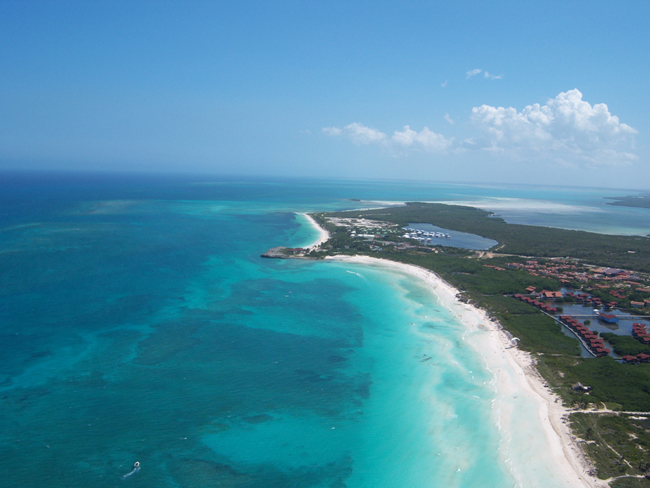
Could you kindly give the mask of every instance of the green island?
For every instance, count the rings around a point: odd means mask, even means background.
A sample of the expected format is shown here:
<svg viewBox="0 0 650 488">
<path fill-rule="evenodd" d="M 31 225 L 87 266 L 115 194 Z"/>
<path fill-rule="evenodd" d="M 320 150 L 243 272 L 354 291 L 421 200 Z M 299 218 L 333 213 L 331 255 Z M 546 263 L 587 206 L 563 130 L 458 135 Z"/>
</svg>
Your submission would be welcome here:
<svg viewBox="0 0 650 488">
<path fill-rule="evenodd" d="M 637 196 L 615 197 L 606 197 L 607 200 L 615 200 L 607 203 L 610 205 L 631 207 L 644 208 L 650 208 L 650 195 L 646 195 L 642 196 Z"/>
<path fill-rule="evenodd" d="M 319 259 L 336 255 L 366 255 L 419 266 L 433 271 L 461 292 L 458 298 L 484 310 L 508 332 L 520 339 L 518 347 L 531 353 L 540 374 L 568 409 L 567 422 L 596 468 L 598 477 L 609 481 L 612 488 L 650 486 L 650 481 L 644 477 L 650 470 L 650 362 L 637 361 L 635 357 L 626 362 L 607 353 L 594 357 L 583 357 L 578 339 L 564 332 L 559 319 L 563 305 L 571 304 L 585 292 L 597 304 L 606 303 L 627 314 L 650 315 L 650 238 L 634 236 L 616 236 L 535 226 L 509 224 L 485 211 L 469 207 L 440 204 L 408 203 L 404 206 L 377 209 L 311 214 L 312 218 L 331 235 L 329 240 L 318 247 L 310 249 L 275 248 L 267 257 L 289 257 L 307 259 Z M 424 223 L 450 230 L 468 233 L 495 240 L 499 243 L 485 252 L 440 245 L 426 245 L 405 235 L 405 226 Z M 650 345 L 640 342 L 641 338 L 603 333 L 601 337 L 617 356 L 650 353 Z M 557 291 L 565 289 L 565 294 L 556 295 L 545 310 L 514 297 L 531 296 L 532 290 Z"/>
</svg>

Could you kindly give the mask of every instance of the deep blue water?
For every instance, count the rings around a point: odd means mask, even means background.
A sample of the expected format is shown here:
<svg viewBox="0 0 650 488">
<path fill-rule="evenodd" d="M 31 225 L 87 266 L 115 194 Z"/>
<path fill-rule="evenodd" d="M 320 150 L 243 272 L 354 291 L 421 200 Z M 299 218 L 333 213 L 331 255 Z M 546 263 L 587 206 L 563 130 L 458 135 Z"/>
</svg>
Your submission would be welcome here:
<svg viewBox="0 0 650 488">
<path fill-rule="evenodd" d="M 349 200 L 433 200 L 460 191 L 477 196 L 481 188 L 352 182 L 222 179 L 176 176 L 28 173 L 2 173 L 0 183 L 0 465 L 3 486 L 104 487 L 131 485 L 145 487 L 293 487 L 486 486 L 513 486 L 513 474 L 500 457 L 501 439 L 492 419 L 490 375 L 462 340 L 463 328 L 448 311 L 437 306 L 420 285 L 396 274 L 342 264 L 267 260 L 259 255 L 277 245 L 305 245 L 314 239 L 314 230 L 301 225 L 293 212 L 359 207 L 366 203 Z M 141 470 L 123 481 L 135 461 L 141 462 Z"/>
</svg>

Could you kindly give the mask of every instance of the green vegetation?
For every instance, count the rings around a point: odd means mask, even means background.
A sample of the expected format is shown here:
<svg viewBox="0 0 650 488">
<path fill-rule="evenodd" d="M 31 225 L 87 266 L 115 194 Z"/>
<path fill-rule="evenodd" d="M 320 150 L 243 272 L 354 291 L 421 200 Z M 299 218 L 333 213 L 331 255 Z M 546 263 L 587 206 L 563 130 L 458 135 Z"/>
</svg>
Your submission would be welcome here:
<svg viewBox="0 0 650 488">
<path fill-rule="evenodd" d="M 650 481 L 644 478 L 640 479 L 630 478 L 621 478 L 610 482 L 609 484 L 611 488 L 648 488 L 650 485 Z"/>
<path fill-rule="evenodd" d="M 336 212 L 327 215 L 341 217 L 362 217 L 396 223 L 405 226 L 411 223 L 429 223 L 443 228 L 470 233 L 495 240 L 501 243 L 494 248 L 494 252 L 544 257 L 573 257 L 598 265 L 632 269 L 639 271 L 650 272 L 650 238 L 639 236 L 614 236 L 578 231 L 506 223 L 503 219 L 491 216 L 489 212 L 469 207 L 440 204 L 418 203 L 409 203 L 405 206 L 362 211 Z"/>
<path fill-rule="evenodd" d="M 630 411 L 641 411 L 646 412 L 650 411 L 650 364 L 643 364 L 635 365 L 618 363 L 612 358 L 607 356 L 594 359 L 585 359 L 567 370 L 579 381 L 592 387 L 590 395 L 591 400 L 611 404 L 619 404 L 621 410 Z"/>
<path fill-rule="evenodd" d="M 623 336 L 610 333 L 601 333 L 600 336 L 614 348 L 614 352 L 621 356 L 642 354 L 640 353 L 650 354 L 650 346 L 643 344 L 637 340 L 630 336 Z"/>
<path fill-rule="evenodd" d="M 595 415 L 576 413 L 571 416 L 571 425 L 576 435 L 585 441 L 584 449 L 591 458 L 598 465 L 600 478 L 616 477 L 628 475 L 640 475 L 650 468 L 650 435 L 646 432 L 650 425 L 648 420 L 633 419 L 624 415 Z M 649 486 L 650 481 L 631 478 L 625 478 L 610 486 L 622 487 L 629 486 Z"/>
</svg>

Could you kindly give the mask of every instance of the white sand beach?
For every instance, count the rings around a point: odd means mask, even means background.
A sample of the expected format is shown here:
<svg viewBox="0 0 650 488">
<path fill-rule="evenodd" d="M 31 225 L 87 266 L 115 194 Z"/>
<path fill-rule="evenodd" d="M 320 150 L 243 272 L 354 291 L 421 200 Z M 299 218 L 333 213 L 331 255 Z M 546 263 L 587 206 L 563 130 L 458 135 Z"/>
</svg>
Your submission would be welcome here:
<svg viewBox="0 0 650 488">
<path fill-rule="evenodd" d="M 311 250 L 316 248 L 325 242 L 329 239 L 329 232 L 318 225 L 318 223 L 309 215 L 305 213 L 300 213 L 300 215 L 307 219 L 309 223 L 319 234 L 317 241 L 310 245 L 305 248 Z"/>
<path fill-rule="evenodd" d="M 539 464 L 541 459 L 561 479 L 561 486 L 599 488 L 609 486 L 588 473 L 592 468 L 567 425 L 562 421 L 567 412 L 560 399 L 545 386 L 545 382 L 536 370 L 529 354 L 515 348 L 498 323 L 492 322 L 484 311 L 458 301 L 456 297 L 459 291 L 432 272 L 421 267 L 365 256 L 336 256 L 328 259 L 371 266 L 380 266 L 417 277 L 427 283 L 440 304 L 452 311 L 462 323 L 466 325 L 469 331 L 483 331 L 484 333 L 468 337 L 467 341 L 484 357 L 486 366 L 493 373 L 496 393 L 495 405 L 495 422 L 507 430 L 510 425 L 522 426 L 515 432 L 502 432 L 502 436 L 511 444 L 503 450 L 513 455 L 513 475 L 518 479 L 518 486 L 538 486 L 527 470 L 527 464 Z M 537 418 L 545 440 L 528 432 L 525 425 L 511 415 L 518 415 L 512 399 L 529 398 L 537 408 Z"/>
</svg>

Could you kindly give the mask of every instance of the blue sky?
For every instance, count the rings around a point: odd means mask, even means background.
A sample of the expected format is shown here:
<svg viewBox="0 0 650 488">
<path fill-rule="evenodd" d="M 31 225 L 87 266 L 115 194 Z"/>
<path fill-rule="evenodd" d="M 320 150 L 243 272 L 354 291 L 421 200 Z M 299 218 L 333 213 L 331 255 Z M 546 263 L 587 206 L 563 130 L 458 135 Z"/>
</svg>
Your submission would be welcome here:
<svg viewBox="0 0 650 488">
<path fill-rule="evenodd" d="M 650 96 L 650 1 L 444 2 L 248 2 L 38 2 L 3 0 L 0 5 L 0 168 L 23 168 L 204 172 L 221 174 L 391 178 L 447 181 L 578 184 L 644 189 L 650 176 Z"/>
</svg>

